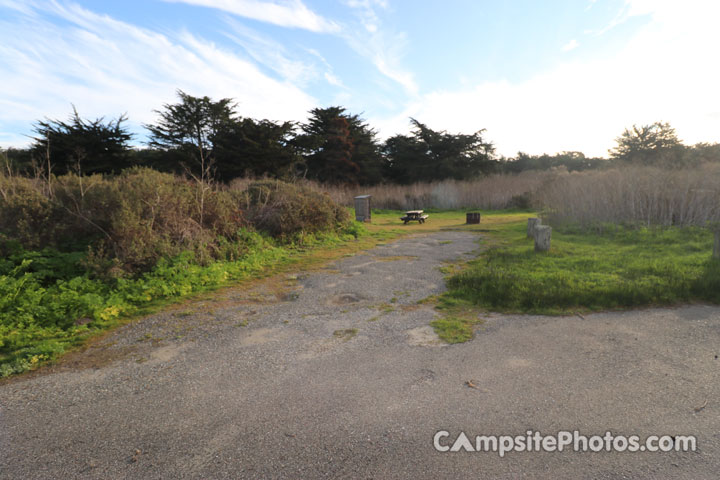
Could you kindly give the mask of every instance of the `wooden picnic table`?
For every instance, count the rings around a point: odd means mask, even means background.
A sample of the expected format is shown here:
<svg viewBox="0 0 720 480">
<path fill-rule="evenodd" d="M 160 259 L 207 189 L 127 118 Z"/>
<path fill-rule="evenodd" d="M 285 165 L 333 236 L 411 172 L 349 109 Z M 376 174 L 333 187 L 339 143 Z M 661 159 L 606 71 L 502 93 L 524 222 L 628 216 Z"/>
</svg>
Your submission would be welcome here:
<svg viewBox="0 0 720 480">
<path fill-rule="evenodd" d="M 426 214 L 423 214 L 423 210 L 413 210 L 409 211 L 406 211 L 404 216 L 400 218 L 406 225 L 411 221 L 417 221 L 422 224 L 430 216 Z"/>
</svg>

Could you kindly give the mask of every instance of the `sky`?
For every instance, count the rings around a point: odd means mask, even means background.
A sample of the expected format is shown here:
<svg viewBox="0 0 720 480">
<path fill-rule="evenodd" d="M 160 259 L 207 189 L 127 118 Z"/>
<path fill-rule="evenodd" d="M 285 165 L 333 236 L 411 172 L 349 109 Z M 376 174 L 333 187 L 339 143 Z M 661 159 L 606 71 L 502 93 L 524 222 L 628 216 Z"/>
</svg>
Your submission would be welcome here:
<svg viewBox="0 0 720 480">
<path fill-rule="evenodd" d="M 434 129 L 467 134 L 483 129 L 499 154 L 512 156 L 521 151 L 532 154 L 580 151 L 593 156 L 605 156 L 625 127 L 659 121 L 670 122 L 685 143 L 720 142 L 720 64 L 716 58 L 720 47 L 720 2 L 713 0 L 505 0 L 332 0 L 0 0 L 0 148 L 28 146 L 34 123 L 45 118 L 66 120 L 75 105 L 81 117 L 113 119 L 125 113 L 137 146 L 147 139 L 142 125 L 154 122 L 162 105 L 175 102 L 178 88 L 192 95 L 235 99 L 239 115 L 259 119 L 305 121 L 311 108 L 341 105 L 376 128 L 380 139 L 410 132 L 410 116 Z"/>
</svg>

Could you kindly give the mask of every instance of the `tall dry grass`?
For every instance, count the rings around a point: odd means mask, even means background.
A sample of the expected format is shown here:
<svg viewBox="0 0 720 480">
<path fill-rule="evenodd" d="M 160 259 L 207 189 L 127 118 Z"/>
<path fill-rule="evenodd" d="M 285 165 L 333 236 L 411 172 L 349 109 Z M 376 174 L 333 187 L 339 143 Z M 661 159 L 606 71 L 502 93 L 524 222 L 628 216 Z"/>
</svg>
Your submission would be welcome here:
<svg viewBox="0 0 720 480">
<path fill-rule="evenodd" d="M 399 210 L 436 208 L 443 209 L 477 208 L 484 209 L 498 209 L 529 206 L 529 200 L 532 193 L 557 175 L 557 171 L 528 171 L 518 174 L 493 175 L 479 179 L 466 181 L 448 180 L 426 183 L 418 183 L 410 185 L 401 185 L 387 184 L 363 187 L 359 186 L 337 186 L 313 184 L 314 188 L 327 192 L 333 200 L 343 205 L 353 206 L 353 197 L 367 194 L 372 195 L 372 207 L 380 209 L 395 209 Z"/>
<path fill-rule="evenodd" d="M 536 205 L 545 208 L 551 223 L 570 223 L 590 227 L 606 224 L 655 225 L 701 226 L 720 221 L 720 164 L 704 164 L 699 167 L 685 170 L 669 170 L 651 167 L 627 167 L 609 170 L 563 173 L 558 175 L 535 192 L 533 199 Z"/>
</svg>

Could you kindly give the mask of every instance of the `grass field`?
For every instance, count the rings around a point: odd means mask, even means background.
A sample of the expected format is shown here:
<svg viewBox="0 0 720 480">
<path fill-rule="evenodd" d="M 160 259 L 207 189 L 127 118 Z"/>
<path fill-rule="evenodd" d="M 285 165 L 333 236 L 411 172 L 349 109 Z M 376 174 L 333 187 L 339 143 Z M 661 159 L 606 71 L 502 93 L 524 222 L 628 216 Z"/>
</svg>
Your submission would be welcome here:
<svg viewBox="0 0 720 480">
<path fill-rule="evenodd" d="M 449 292 L 444 298 L 446 304 L 468 302 L 493 311 L 553 314 L 658 305 L 670 305 L 694 301 L 720 302 L 720 262 L 711 259 L 713 235 L 710 231 L 694 227 L 646 229 L 607 228 L 602 235 L 566 229 L 554 229 L 552 237 L 552 249 L 546 253 L 535 253 L 532 239 L 526 239 L 526 223 L 516 222 L 496 227 L 490 234 L 489 248 L 463 271 L 448 278 Z"/>
</svg>

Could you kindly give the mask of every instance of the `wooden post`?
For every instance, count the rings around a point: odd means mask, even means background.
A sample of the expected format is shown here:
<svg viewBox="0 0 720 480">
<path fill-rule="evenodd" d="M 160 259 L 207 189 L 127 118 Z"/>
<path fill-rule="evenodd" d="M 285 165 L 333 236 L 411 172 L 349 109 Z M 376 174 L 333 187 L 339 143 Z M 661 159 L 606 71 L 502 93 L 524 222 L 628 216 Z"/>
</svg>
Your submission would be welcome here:
<svg viewBox="0 0 720 480">
<path fill-rule="evenodd" d="M 532 217 L 534 218 L 528 218 L 527 229 L 527 237 L 530 238 L 534 238 L 535 236 L 535 227 L 541 225 L 541 219 L 536 217 Z"/>
<path fill-rule="evenodd" d="M 354 201 L 355 209 L 356 220 L 362 222 L 371 222 L 371 212 L 370 201 L 371 195 L 362 195 L 354 197 Z"/>
<path fill-rule="evenodd" d="M 539 225 L 535 227 L 535 251 L 540 252 L 549 251 L 551 243 L 551 236 L 552 228 L 548 226 Z"/>
<path fill-rule="evenodd" d="M 477 212 L 469 212 L 467 213 L 466 214 L 466 224 L 479 224 L 481 220 L 481 213 Z"/>
<path fill-rule="evenodd" d="M 714 239 L 713 258 L 715 258 L 720 259 L 720 228 L 719 228 L 715 230 L 714 235 Z"/>
</svg>

